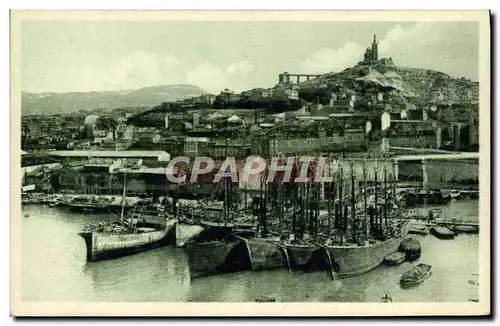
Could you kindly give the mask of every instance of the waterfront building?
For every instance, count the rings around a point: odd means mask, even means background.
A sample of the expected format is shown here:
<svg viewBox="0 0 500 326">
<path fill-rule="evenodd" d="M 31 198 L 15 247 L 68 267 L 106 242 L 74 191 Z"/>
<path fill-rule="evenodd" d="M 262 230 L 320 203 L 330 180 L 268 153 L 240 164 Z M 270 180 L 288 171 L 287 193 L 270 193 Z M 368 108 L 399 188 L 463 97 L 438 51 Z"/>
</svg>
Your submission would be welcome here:
<svg viewBox="0 0 500 326">
<path fill-rule="evenodd" d="M 47 154 L 48 156 L 69 162 L 74 161 L 79 161 L 86 160 L 90 158 L 98 158 L 121 159 L 141 159 L 145 162 L 170 162 L 170 154 L 164 151 L 142 151 L 138 150 L 130 151 L 110 151 L 88 150 L 90 151 L 82 150 L 73 150 L 71 151 L 52 151 Z"/>
<path fill-rule="evenodd" d="M 207 143 L 209 142 L 209 138 L 205 137 L 186 137 L 184 140 L 184 155 L 190 157 L 194 157 L 199 155 L 203 155 L 206 151 Z"/>
</svg>

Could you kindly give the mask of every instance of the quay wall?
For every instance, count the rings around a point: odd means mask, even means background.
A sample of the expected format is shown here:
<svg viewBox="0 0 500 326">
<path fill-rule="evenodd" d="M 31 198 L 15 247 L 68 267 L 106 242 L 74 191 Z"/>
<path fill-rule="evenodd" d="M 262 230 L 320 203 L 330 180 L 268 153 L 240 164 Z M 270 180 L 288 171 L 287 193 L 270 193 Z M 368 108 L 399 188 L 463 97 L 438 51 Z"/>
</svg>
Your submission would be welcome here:
<svg viewBox="0 0 500 326">
<path fill-rule="evenodd" d="M 429 184 L 436 183 L 457 183 L 461 184 L 472 183 L 477 183 L 479 175 L 479 162 L 476 160 L 427 160 L 426 165 L 427 177 Z M 400 161 L 398 167 L 399 180 L 406 180 L 423 181 L 423 173 L 422 164 L 419 162 L 408 162 Z"/>
</svg>

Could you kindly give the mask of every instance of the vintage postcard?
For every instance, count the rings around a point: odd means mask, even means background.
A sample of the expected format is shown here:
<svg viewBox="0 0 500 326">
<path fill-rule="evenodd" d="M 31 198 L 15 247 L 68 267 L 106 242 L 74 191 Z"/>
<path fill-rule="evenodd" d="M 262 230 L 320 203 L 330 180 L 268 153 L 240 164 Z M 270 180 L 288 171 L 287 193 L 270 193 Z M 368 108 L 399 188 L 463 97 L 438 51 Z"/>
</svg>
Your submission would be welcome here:
<svg viewBox="0 0 500 326">
<path fill-rule="evenodd" d="M 490 315 L 490 16 L 488 11 L 281 11 L 11 11 L 11 194 L 11 314 L 17 316 L 386 316 L 415 315 Z"/>
</svg>

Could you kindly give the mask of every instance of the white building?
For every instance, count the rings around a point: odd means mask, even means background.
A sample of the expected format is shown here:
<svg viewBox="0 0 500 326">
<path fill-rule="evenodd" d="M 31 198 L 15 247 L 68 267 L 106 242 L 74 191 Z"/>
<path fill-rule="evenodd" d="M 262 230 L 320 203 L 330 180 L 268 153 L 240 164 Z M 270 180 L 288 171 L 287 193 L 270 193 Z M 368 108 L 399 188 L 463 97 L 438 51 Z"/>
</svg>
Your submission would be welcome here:
<svg viewBox="0 0 500 326">
<path fill-rule="evenodd" d="M 286 89 L 285 92 L 285 96 L 289 98 L 290 99 L 294 100 L 298 100 L 299 98 L 299 91 L 296 89 Z"/>
<path fill-rule="evenodd" d="M 184 155 L 190 157 L 194 157 L 198 155 L 202 154 L 203 149 L 207 147 L 207 142 L 208 144 L 209 140 L 207 137 L 187 137 L 184 141 Z"/>
</svg>

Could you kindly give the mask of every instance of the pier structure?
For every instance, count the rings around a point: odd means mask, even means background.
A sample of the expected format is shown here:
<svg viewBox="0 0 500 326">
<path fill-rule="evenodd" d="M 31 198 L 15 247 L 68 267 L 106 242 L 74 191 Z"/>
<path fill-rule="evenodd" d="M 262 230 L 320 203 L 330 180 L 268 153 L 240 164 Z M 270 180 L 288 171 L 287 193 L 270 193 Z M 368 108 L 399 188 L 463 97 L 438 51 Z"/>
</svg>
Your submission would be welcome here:
<svg viewBox="0 0 500 326">
<path fill-rule="evenodd" d="M 457 152 L 455 153 L 447 153 L 425 154 L 402 155 L 391 158 L 395 161 L 395 174 L 396 180 L 398 177 L 398 163 L 403 161 L 417 161 L 421 162 L 422 168 L 422 172 L 423 186 L 425 190 L 428 185 L 428 179 L 427 162 L 434 160 L 479 160 L 479 153 L 475 152 Z"/>
<path fill-rule="evenodd" d="M 322 75 L 320 74 L 298 74 L 285 72 L 279 74 L 279 84 L 289 84 L 293 83 L 292 81 L 292 77 L 296 77 L 296 82 L 297 84 L 301 82 L 301 78 L 306 78 L 307 82 L 308 81 L 312 78 L 316 78 Z"/>
</svg>

